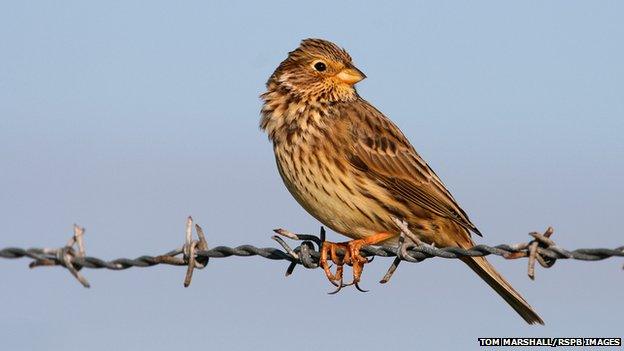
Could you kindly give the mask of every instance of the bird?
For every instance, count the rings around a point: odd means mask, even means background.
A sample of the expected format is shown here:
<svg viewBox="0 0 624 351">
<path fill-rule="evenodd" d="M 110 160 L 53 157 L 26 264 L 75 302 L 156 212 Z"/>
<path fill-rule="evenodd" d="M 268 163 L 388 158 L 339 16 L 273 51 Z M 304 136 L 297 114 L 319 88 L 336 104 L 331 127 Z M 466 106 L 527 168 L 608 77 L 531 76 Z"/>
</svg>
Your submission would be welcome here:
<svg viewBox="0 0 624 351">
<path fill-rule="evenodd" d="M 340 288 L 344 285 L 342 281 L 342 268 L 345 263 L 353 267 L 353 284 L 358 284 L 366 260 L 358 250 L 365 245 L 397 244 L 401 235 L 395 221 L 404 221 L 415 235 L 417 241 L 438 247 L 473 248 L 471 233 L 482 236 L 478 230 L 438 176 L 418 153 L 397 125 L 358 94 L 355 85 L 367 77 L 355 64 L 346 50 L 327 40 L 310 38 L 302 40 L 297 48 L 290 52 L 270 76 L 266 84 L 266 92 L 261 94 L 260 129 L 265 132 L 272 143 L 278 171 L 288 191 L 307 212 L 334 231 L 351 239 L 344 243 L 322 242 L 320 263 L 329 281 Z M 484 257 L 461 257 L 463 261 L 496 292 L 529 324 L 545 323 L 527 302 Z M 329 260 L 338 265 L 335 273 L 331 272 Z"/>
</svg>

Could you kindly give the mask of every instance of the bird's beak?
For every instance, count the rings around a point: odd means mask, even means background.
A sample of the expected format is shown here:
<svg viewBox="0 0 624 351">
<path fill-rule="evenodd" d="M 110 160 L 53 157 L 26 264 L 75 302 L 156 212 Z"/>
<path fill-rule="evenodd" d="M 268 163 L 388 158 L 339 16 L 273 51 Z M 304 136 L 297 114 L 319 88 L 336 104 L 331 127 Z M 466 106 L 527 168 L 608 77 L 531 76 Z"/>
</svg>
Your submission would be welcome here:
<svg viewBox="0 0 624 351">
<path fill-rule="evenodd" d="M 344 83 L 349 85 L 353 85 L 366 78 L 366 75 L 354 66 L 350 65 L 339 72 L 336 76 L 340 81 Z"/>
</svg>

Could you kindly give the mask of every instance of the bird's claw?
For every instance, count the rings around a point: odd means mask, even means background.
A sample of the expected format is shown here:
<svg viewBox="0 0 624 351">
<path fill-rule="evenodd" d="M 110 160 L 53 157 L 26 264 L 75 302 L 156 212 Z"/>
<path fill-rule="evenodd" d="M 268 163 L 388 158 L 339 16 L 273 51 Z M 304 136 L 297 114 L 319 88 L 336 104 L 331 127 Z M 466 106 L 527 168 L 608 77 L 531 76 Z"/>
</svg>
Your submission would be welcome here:
<svg viewBox="0 0 624 351">
<path fill-rule="evenodd" d="M 329 294 L 336 294 L 344 287 L 354 285 L 358 291 L 367 292 L 367 290 L 361 288 L 359 285 L 364 265 L 373 261 L 374 258 L 367 258 L 361 255 L 360 249 L 367 245 L 374 245 L 384 241 L 394 236 L 388 233 L 379 233 L 374 235 L 363 238 L 341 243 L 336 243 L 324 241 L 321 246 L 321 254 L 319 264 L 323 269 L 328 279 L 337 289 Z M 347 284 L 343 283 L 343 270 L 344 264 L 352 266 L 353 276 L 352 282 Z M 328 262 L 329 258 L 336 266 L 335 274 L 330 270 L 331 266 Z M 342 257 L 338 256 L 341 249 Z"/>
<path fill-rule="evenodd" d="M 355 286 L 358 291 L 366 293 L 367 292 L 369 292 L 369 290 L 362 289 L 357 282 L 356 284 L 355 282 Z"/>
<path fill-rule="evenodd" d="M 338 243 L 324 241 L 321 250 L 321 256 L 319 264 L 323 268 L 328 279 L 337 289 L 328 294 L 336 294 L 344 287 L 355 285 L 359 291 L 365 291 L 358 286 L 364 263 L 370 262 L 359 254 L 359 246 L 352 244 L 354 242 Z M 344 265 L 348 265 L 353 267 L 353 282 L 346 284 L 343 281 Z M 330 259 L 336 266 L 335 272 L 330 271 L 333 265 L 329 263 Z M 340 249 L 342 257 L 338 254 Z"/>
</svg>

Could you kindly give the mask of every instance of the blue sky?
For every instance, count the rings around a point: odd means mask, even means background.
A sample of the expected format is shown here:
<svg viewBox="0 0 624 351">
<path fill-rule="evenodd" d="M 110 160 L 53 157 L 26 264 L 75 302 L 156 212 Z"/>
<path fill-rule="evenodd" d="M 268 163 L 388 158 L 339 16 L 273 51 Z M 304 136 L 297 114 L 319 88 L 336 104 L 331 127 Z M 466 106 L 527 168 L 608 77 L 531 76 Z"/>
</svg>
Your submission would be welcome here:
<svg viewBox="0 0 624 351">
<path fill-rule="evenodd" d="M 69 1 L 65 2 L 3 2 L 0 11 L 0 246 L 53 247 L 65 244 L 74 221 L 86 227 L 87 254 L 105 258 L 158 254 L 182 244 L 185 216 L 192 215 L 207 231 L 209 244 L 273 246 L 271 228 L 282 227 L 301 232 L 317 232 L 320 224 L 301 209 L 284 188 L 275 168 L 271 147 L 257 126 L 264 83 L 275 67 L 305 37 L 322 37 L 345 47 L 368 78 L 358 85 L 359 93 L 395 121 L 444 181 L 484 234 L 481 244 L 513 243 L 528 240 L 526 233 L 553 225 L 557 242 L 565 248 L 622 246 L 621 224 L 624 165 L 624 65 L 622 2 L 536 2 L 340 2 L 205 2 Z M 620 260 L 591 263 L 559 261 L 551 270 L 538 269 L 536 282 L 527 279 L 525 261 L 506 262 L 495 256 L 492 261 L 545 319 L 546 327 L 529 327 L 466 267 L 456 261 L 435 260 L 401 266 L 390 284 L 377 284 L 391 260 L 377 260 L 365 269 L 363 286 L 371 290 L 367 295 L 348 289 L 335 297 L 325 295 L 331 288 L 320 270 L 298 269 L 292 277 L 284 278 L 285 263 L 252 258 L 213 260 L 208 268 L 196 273 L 191 289 L 182 288 L 183 268 L 161 267 L 114 272 L 89 270 L 85 272 L 93 287 L 85 290 L 60 268 L 27 269 L 25 261 L 2 261 L 3 311 L 0 328 L 4 346 L 9 349 L 147 349 L 158 350 L 203 346 L 237 350 L 336 347 L 371 349 L 405 347 L 478 349 L 478 336 L 621 336 L 621 299 L 624 280 Z"/>
</svg>

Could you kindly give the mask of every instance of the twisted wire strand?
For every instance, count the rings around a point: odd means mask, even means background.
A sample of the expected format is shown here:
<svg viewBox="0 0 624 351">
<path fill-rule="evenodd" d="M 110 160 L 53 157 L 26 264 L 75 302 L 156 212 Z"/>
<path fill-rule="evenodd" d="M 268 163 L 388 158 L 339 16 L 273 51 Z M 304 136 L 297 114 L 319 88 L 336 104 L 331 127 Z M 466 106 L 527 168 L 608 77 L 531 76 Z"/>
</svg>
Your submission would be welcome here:
<svg viewBox="0 0 624 351">
<path fill-rule="evenodd" d="M 193 219 L 189 216 L 186 222 L 185 243 L 182 247 L 157 256 L 144 255 L 136 258 L 119 258 L 109 261 L 86 255 L 83 238 L 85 229 L 74 224 L 74 235 L 64 247 L 54 249 L 44 248 L 27 248 L 9 247 L 0 250 L 0 258 L 12 259 L 31 258 L 30 267 L 49 266 L 63 266 L 85 287 L 90 287 L 89 282 L 80 272 L 81 268 L 119 270 L 123 270 L 135 267 L 149 267 L 163 265 L 188 266 L 184 282 L 185 288 L 190 285 L 194 269 L 204 269 L 211 258 L 241 257 L 258 256 L 268 259 L 290 261 L 285 275 L 290 275 L 298 264 L 310 269 L 318 267 L 326 231 L 322 228 L 319 236 L 304 234 L 296 234 L 283 229 L 275 229 L 276 233 L 284 237 L 301 242 L 294 250 L 278 235 L 272 237 L 283 249 L 268 247 L 261 248 L 250 245 L 243 245 L 235 247 L 219 246 L 209 249 L 207 241 L 202 228 L 198 224 L 193 225 Z M 496 246 L 478 245 L 468 249 L 453 247 L 438 248 L 421 242 L 410 230 L 405 222 L 395 221 L 401 230 L 399 246 L 369 246 L 361 248 L 361 254 L 366 257 L 395 257 L 393 262 L 381 283 L 388 282 L 401 261 L 418 262 L 435 257 L 454 259 L 470 256 L 482 256 L 495 255 L 510 259 L 528 257 L 528 276 L 534 280 L 534 268 L 536 262 L 548 269 L 559 259 L 572 259 L 584 261 L 595 261 L 615 257 L 624 257 L 624 245 L 614 249 L 602 248 L 584 248 L 571 251 L 558 247 L 550 237 L 554 231 L 550 226 L 543 234 L 535 232 L 529 233 L 535 239 L 527 243 L 511 245 L 504 244 Z M 198 239 L 193 239 L 192 232 L 194 226 Z M 338 256 L 343 256 L 344 252 L 337 252 Z"/>
<path fill-rule="evenodd" d="M 517 249 L 510 245 L 503 244 L 495 246 L 477 245 L 469 249 L 454 247 L 439 248 L 424 246 L 412 247 L 406 250 L 409 256 L 419 261 L 430 258 L 437 257 L 452 259 L 469 256 L 486 256 L 491 255 L 504 256 L 514 253 L 525 253 L 527 249 Z M 123 270 L 135 267 L 150 267 L 161 264 L 183 266 L 188 265 L 182 260 L 171 262 L 162 261 L 162 256 L 173 257 L 181 253 L 180 248 L 164 255 L 156 256 L 144 255 L 133 259 L 129 258 L 120 258 L 108 261 L 93 256 L 73 257 L 70 262 L 78 268 Z M 303 265 L 301 258 L 295 258 L 288 253 L 277 248 L 269 247 L 261 248 L 250 245 L 242 245 L 235 247 L 219 246 L 206 250 L 199 250 L 195 253 L 197 259 L 224 258 L 234 256 L 242 257 L 257 256 L 272 260 L 284 260 Z M 540 254 L 551 259 L 572 259 L 584 261 L 596 261 L 616 257 L 624 257 L 624 245 L 614 249 L 602 248 L 583 248 L 570 251 L 556 247 L 546 248 L 540 248 Z M 0 258 L 15 259 L 27 257 L 36 260 L 50 260 L 61 266 L 62 262 L 56 254 L 48 252 L 50 249 L 32 248 L 26 249 L 14 247 L 9 247 L 0 250 Z M 365 257 L 397 257 L 397 248 L 389 246 L 365 247 L 360 250 Z M 320 251 L 307 249 L 307 251 L 313 263 L 318 263 Z M 301 255 L 303 243 L 292 250 Z"/>
</svg>

